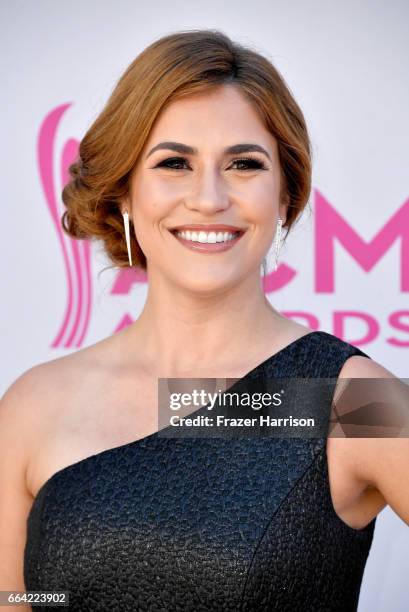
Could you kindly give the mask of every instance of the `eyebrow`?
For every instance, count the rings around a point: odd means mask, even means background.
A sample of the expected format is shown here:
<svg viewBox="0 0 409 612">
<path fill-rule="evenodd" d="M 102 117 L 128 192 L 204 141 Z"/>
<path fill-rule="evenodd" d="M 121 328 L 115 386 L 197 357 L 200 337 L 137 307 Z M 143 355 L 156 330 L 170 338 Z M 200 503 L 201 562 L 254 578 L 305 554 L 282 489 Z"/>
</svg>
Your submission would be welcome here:
<svg viewBox="0 0 409 612">
<path fill-rule="evenodd" d="M 170 150 L 187 155 L 197 155 L 199 151 L 195 148 L 185 144 L 171 141 L 162 142 L 153 147 L 149 152 L 146 157 L 147 158 L 156 151 L 163 149 Z M 271 162 L 271 158 L 268 152 L 260 145 L 253 143 L 243 143 L 229 146 L 223 150 L 223 154 L 241 154 L 249 152 L 259 152 L 265 155 Z"/>
</svg>

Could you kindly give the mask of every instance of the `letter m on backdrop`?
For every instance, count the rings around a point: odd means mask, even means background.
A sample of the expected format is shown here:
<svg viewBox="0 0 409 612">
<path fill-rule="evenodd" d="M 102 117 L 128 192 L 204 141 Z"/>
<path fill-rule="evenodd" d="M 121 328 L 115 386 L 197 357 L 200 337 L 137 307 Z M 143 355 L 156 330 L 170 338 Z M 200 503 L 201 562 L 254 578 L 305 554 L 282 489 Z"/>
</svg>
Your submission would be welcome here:
<svg viewBox="0 0 409 612">
<path fill-rule="evenodd" d="M 379 261 L 394 242 L 400 237 L 400 291 L 409 293 L 409 199 L 401 207 L 387 222 L 370 241 L 366 242 L 351 226 L 325 199 L 319 192 L 315 190 L 315 242 L 316 246 L 315 261 L 315 291 L 322 293 L 334 293 L 335 249 L 335 241 L 338 240 L 358 264 L 367 272 Z"/>
</svg>

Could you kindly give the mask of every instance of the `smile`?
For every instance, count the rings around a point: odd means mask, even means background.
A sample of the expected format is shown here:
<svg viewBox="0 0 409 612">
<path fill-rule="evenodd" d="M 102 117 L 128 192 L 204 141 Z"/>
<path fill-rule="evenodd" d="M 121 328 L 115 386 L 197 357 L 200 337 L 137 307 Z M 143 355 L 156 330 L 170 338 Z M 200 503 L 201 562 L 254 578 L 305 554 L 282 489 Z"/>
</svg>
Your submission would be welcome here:
<svg viewBox="0 0 409 612">
<path fill-rule="evenodd" d="M 211 232 L 199 231 L 201 232 L 193 231 L 177 231 L 176 234 L 177 236 L 193 242 L 208 243 L 213 243 L 227 242 L 235 238 L 241 232 Z"/>
<path fill-rule="evenodd" d="M 232 248 L 238 241 L 244 233 L 244 231 L 220 231 L 186 230 L 174 230 L 170 232 L 183 245 L 193 250 L 210 253 L 224 251 Z"/>
</svg>

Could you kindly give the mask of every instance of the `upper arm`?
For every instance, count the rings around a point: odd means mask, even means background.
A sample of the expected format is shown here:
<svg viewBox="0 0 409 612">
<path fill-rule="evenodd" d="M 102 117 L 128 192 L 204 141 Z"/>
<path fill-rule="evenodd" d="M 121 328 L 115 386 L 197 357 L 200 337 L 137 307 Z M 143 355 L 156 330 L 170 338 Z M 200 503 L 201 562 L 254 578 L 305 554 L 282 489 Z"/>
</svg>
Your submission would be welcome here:
<svg viewBox="0 0 409 612">
<path fill-rule="evenodd" d="M 409 387 L 376 361 L 362 356 L 353 356 L 346 361 L 340 373 L 340 378 L 387 379 L 386 384 L 378 380 L 371 386 L 370 381 L 364 381 L 364 388 L 368 389 L 368 396 L 360 400 L 367 411 L 366 416 L 370 415 L 370 410 L 377 409 L 377 422 L 382 421 L 389 426 L 395 422 L 401 427 L 377 428 L 372 423 L 373 437 L 348 438 L 345 441 L 353 476 L 362 483 L 375 488 L 380 492 L 385 501 L 399 517 L 409 525 Z"/>
<path fill-rule="evenodd" d="M 0 502 L 0 590 L 25 590 L 23 571 L 23 561 L 26 538 L 26 522 L 32 503 L 32 497 L 26 486 L 26 468 L 35 431 L 35 412 L 33 405 L 39 381 L 40 366 L 35 366 L 20 376 L 6 391 L 0 401 L 0 489 L 1 493 Z M 26 605 L 17 609 L 27 610 Z"/>
</svg>

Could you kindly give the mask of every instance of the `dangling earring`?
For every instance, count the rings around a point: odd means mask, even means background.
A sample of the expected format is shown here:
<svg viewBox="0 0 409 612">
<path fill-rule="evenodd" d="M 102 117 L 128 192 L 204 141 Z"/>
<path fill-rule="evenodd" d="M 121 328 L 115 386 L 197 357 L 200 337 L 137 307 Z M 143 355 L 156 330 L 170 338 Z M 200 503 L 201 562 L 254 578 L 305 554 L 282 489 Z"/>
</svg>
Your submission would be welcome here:
<svg viewBox="0 0 409 612">
<path fill-rule="evenodd" d="M 281 240 L 281 232 L 283 220 L 280 217 L 278 220 L 275 239 L 274 240 L 274 255 L 275 265 L 274 269 L 276 272 L 278 265 L 278 258 L 281 245 L 280 238 Z"/>
<path fill-rule="evenodd" d="M 123 214 L 125 233 L 126 242 L 128 254 L 129 261 L 129 265 L 132 266 L 132 259 L 131 252 L 130 237 L 129 216 L 127 209 Z"/>
<path fill-rule="evenodd" d="M 281 218 L 278 218 L 278 222 L 274 239 L 270 246 L 262 265 L 263 269 L 263 276 L 265 276 L 269 273 L 271 269 L 277 270 L 278 264 L 278 260 L 279 252 L 281 244 L 280 240 L 281 236 L 281 231 L 283 222 Z M 270 263 L 273 258 L 274 260 L 273 266 Z"/>
</svg>

